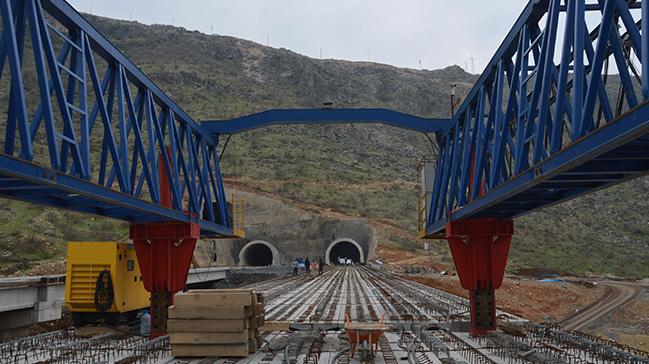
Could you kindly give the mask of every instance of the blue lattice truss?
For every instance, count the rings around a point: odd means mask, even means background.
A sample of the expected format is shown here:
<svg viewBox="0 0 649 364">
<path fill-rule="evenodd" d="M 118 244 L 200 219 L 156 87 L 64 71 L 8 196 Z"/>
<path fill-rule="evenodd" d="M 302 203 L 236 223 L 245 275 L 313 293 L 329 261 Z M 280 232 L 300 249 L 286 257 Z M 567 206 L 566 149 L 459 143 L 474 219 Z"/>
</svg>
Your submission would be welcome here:
<svg viewBox="0 0 649 364">
<path fill-rule="evenodd" d="M 232 226 L 222 182 L 217 152 L 218 137 L 207 133 L 64 0 L 0 0 L 2 23 L 0 62 L 2 103 L 7 115 L 0 165 L 0 196 L 76 211 L 101 215 L 136 223 L 170 221 L 190 221 L 199 223 L 204 236 L 232 236 Z M 172 208 L 160 206 L 159 162 L 170 177 Z"/>
<path fill-rule="evenodd" d="M 587 3 L 583 0 L 533 0 L 527 6 L 456 114 L 454 125 L 449 131 L 438 136 L 439 152 L 427 226 L 428 237 L 439 236 L 448 221 L 484 217 L 510 218 L 587 193 L 646 174 L 649 169 L 649 53 L 649 30 L 649 9 L 649 1 L 603 0 Z"/>
<path fill-rule="evenodd" d="M 450 128 L 452 120 L 425 119 L 389 110 L 365 109 L 274 110 L 230 120 L 197 123 L 178 106 L 131 62 L 64 0 L 0 0 L 2 31 L 0 54 L 0 90 L 7 117 L 0 159 L 0 196 L 59 208 L 111 217 L 134 223 L 177 221 L 196 222 L 202 226 L 202 236 L 232 237 L 232 222 L 223 186 L 217 150 L 219 136 L 275 124 L 303 123 L 378 122 L 424 132 L 438 132 Z M 160 205 L 160 166 L 170 176 L 171 208 Z"/>
</svg>

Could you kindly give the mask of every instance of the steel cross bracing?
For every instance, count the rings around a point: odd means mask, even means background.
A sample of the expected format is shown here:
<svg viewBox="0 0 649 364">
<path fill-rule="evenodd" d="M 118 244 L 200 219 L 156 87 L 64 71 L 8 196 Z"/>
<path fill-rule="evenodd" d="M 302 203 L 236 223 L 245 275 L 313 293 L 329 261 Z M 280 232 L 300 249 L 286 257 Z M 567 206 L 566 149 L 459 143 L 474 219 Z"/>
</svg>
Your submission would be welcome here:
<svg viewBox="0 0 649 364">
<path fill-rule="evenodd" d="M 222 182 L 217 152 L 218 136 L 207 133 L 104 37 L 64 0 L 0 0 L 2 31 L 0 42 L 0 90 L 7 117 L 0 157 L 0 196 L 82 212 L 97 214 L 136 223 L 167 222 L 199 223 L 202 236 L 232 236 L 232 226 Z M 170 176 L 171 208 L 160 204 L 160 168 Z"/>
<path fill-rule="evenodd" d="M 604 0 L 587 2 L 583 0 L 533 0 L 528 4 L 455 116 L 455 122 L 448 132 L 438 136 L 439 152 L 426 232 L 429 237 L 439 236 L 448 222 L 471 218 L 510 218 L 645 174 L 649 168 L 649 32 L 641 30 L 649 28 L 649 1 Z"/>
</svg>

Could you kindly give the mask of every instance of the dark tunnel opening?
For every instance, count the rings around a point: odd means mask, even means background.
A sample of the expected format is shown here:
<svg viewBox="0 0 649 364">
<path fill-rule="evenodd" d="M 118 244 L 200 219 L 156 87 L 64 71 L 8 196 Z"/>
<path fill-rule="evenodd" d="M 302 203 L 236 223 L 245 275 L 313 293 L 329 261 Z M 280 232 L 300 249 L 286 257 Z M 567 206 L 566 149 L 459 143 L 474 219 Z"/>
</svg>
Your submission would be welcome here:
<svg viewBox="0 0 649 364">
<path fill-rule="evenodd" d="M 331 247 L 329 254 L 329 260 L 332 264 L 337 265 L 342 264 L 339 258 L 349 259 L 355 264 L 361 263 L 361 253 L 356 245 L 348 241 L 340 241 Z"/>
<path fill-rule="evenodd" d="M 273 264 L 273 255 L 272 251 L 269 247 L 264 244 L 259 243 L 250 245 L 243 251 L 242 258 L 242 264 L 246 266 L 269 266 Z"/>
</svg>

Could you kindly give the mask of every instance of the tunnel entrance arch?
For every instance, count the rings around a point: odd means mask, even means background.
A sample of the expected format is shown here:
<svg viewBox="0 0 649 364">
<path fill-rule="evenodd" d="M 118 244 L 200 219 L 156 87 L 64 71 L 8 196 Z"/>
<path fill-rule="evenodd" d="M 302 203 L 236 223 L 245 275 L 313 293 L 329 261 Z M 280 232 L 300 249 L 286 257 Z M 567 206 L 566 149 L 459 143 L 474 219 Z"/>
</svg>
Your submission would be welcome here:
<svg viewBox="0 0 649 364">
<path fill-rule="evenodd" d="M 279 265 L 279 255 L 278 251 L 274 245 L 266 241 L 260 240 L 255 240 L 249 242 L 243 246 L 239 253 L 239 266 L 274 266 Z"/>
<path fill-rule="evenodd" d="M 365 263 L 365 258 L 363 249 L 359 243 L 353 239 L 347 238 L 341 238 L 331 242 L 325 253 L 325 262 L 328 264 L 338 264 L 338 258 L 342 258 L 351 259 L 354 264 Z"/>
</svg>

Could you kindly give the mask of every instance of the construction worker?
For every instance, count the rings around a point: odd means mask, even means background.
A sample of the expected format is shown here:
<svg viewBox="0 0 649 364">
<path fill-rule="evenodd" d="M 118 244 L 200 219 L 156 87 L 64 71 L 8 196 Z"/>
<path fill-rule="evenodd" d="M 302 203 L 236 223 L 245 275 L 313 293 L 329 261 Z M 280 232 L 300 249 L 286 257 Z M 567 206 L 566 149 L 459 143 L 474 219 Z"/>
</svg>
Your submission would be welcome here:
<svg viewBox="0 0 649 364">
<path fill-rule="evenodd" d="M 306 271 L 306 274 L 310 274 L 310 261 L 308 257 L 306 257 L 304 263 Z"/>
<path fill-rule="evenodd" d="M 320 256 L 318 263 L 318 274 L 322 276 L 324 264 L 324 259 L 321 257 Z"/>
<path fill-rule="evenodd" d="M 299 265 L 298 259 L 296 258 L 293 263 L 293 276 L 297 276 L 298 275 Z"/>
</svg>

